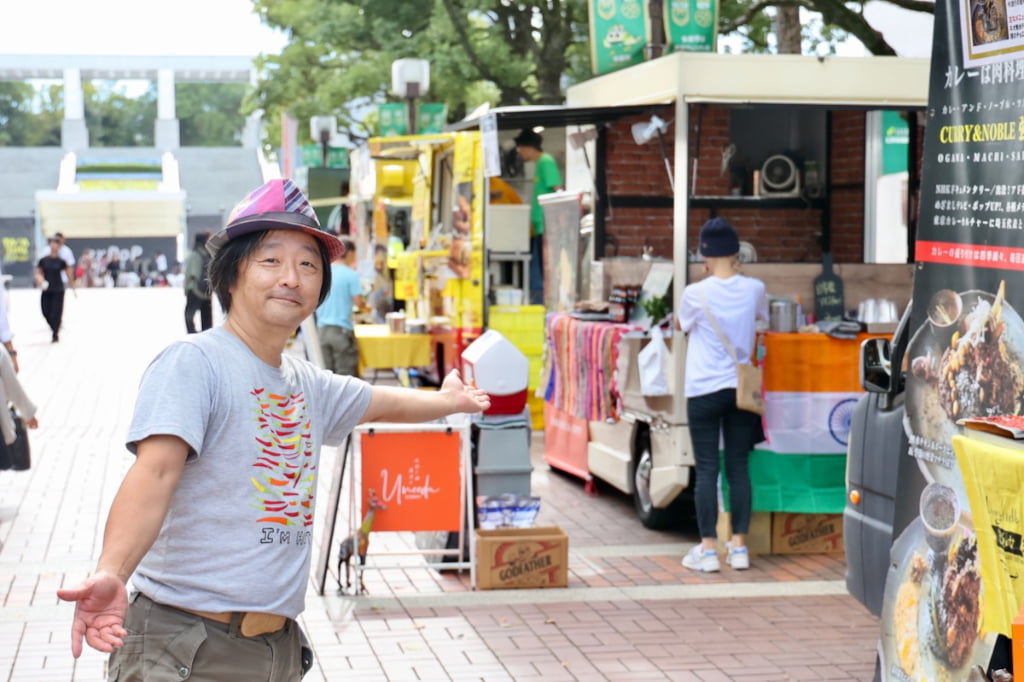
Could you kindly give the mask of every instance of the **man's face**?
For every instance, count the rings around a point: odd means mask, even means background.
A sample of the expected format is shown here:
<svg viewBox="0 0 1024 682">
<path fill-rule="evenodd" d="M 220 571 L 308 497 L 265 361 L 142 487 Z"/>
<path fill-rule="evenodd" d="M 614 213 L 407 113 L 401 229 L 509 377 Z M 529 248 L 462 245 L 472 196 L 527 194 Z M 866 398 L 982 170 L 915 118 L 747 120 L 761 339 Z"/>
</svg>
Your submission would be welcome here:
<svg viewBox="0 0 1024 682">
<path fill-rule="evenodd" d="M 534 161 L 539 157 L 540 151 L 531 146 L 523 145 L 517 145 L 517 150 L 521 158 L 526 162 Z"/>
<path fill-rule="evenodd" d="M 271 230 L 239 267 L 238 279 L 230 291 L 232 298 L 230 316 L 248 318 L 255 326 L 266 325 L 268 329 L 279 328 L 292 331 L 316 309 L 323 279 L 322 261 L 318 244 L 314 237 L 298 230 Z"/>
</svg>

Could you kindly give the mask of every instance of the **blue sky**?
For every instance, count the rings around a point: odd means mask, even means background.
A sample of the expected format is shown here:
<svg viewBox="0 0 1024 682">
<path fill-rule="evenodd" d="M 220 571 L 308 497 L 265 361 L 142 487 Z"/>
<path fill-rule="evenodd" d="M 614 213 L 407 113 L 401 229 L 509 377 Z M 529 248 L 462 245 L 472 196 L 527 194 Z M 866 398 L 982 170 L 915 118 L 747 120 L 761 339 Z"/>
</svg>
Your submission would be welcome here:
<svg viewBox="0 0 1024 682">
<path fill-rule="evenodd" d="M 0 23 L 0 54 L 79 54 L 255 56 L 261 52 L 277 53 L 285 43 L 284 37 L 261 24 L 249 0 L 174 0 L 168 3 L 146 0 L 4 0 Z"/>
</svg>

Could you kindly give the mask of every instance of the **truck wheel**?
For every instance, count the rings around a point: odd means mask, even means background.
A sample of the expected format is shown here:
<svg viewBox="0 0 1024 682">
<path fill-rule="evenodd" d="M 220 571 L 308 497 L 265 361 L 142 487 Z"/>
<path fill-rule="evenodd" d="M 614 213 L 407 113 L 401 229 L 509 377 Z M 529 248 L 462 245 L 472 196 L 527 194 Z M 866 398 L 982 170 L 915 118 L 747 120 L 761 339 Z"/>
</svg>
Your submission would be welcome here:
<svg viewBox="0 0 1024 682">
<path fill-rule="evenodd" d="M 650 472 L 653 464 L 649 437 L 646 433 L 640 435 L 637 445 L 638 454 L 634 471 L 634 503 L 637 514 L 643 526 L 653 530 L 662 530 L 679 524 L 681 520 L 678 509 L 679 503 L 678 499 L 672 502 L 667 508 L 661 509 L 654 508 L 651 500 L 650 485 Z"/>
</svg>

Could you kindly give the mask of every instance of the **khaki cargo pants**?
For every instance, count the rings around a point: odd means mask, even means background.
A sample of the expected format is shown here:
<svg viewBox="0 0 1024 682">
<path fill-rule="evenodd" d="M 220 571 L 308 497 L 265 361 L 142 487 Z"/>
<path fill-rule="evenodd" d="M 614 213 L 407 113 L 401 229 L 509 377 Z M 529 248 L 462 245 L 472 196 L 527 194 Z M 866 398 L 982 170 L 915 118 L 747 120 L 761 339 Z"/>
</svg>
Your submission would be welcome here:
<svg viewBox="0 0 1024 682">
<path fill-rule="evenodd" d="M 298 682 L 302 676 L 301 648 L 303 639 L 299 626 L 291 620 L 280 630 L 274 633 L 247 638 L 238 633 L 238 623 L 223 624 L 154 602 L 143 594 L 136 594 L 131 597 L 125 627 L 129 632 L 123 646 L 112 653 L 108 665 L 108 682 Z"/>
</svg>

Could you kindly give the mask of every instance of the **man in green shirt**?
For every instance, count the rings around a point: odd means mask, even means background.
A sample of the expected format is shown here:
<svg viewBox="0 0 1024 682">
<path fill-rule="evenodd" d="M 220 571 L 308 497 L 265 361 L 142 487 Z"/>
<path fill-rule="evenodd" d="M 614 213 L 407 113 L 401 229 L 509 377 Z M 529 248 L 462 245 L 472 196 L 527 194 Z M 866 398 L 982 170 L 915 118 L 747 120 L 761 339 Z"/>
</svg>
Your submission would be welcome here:
<svg viewBox="0 0 1024 682">
<path fill-rule="evenodd" d="M 534 185 L 532 198 L 531 221 L 530 303 L 535 304 L 543 304 L 543 249 L 544 215 L 538 199 L 540 195 L 563 190 L 562 178 L 556 161 L 551 155 L 542 151 L 542 137 L 530 127 L 522 130 L 514 140 L 520 157 L 526 162 L 535 162 Z"/>
</svg>

